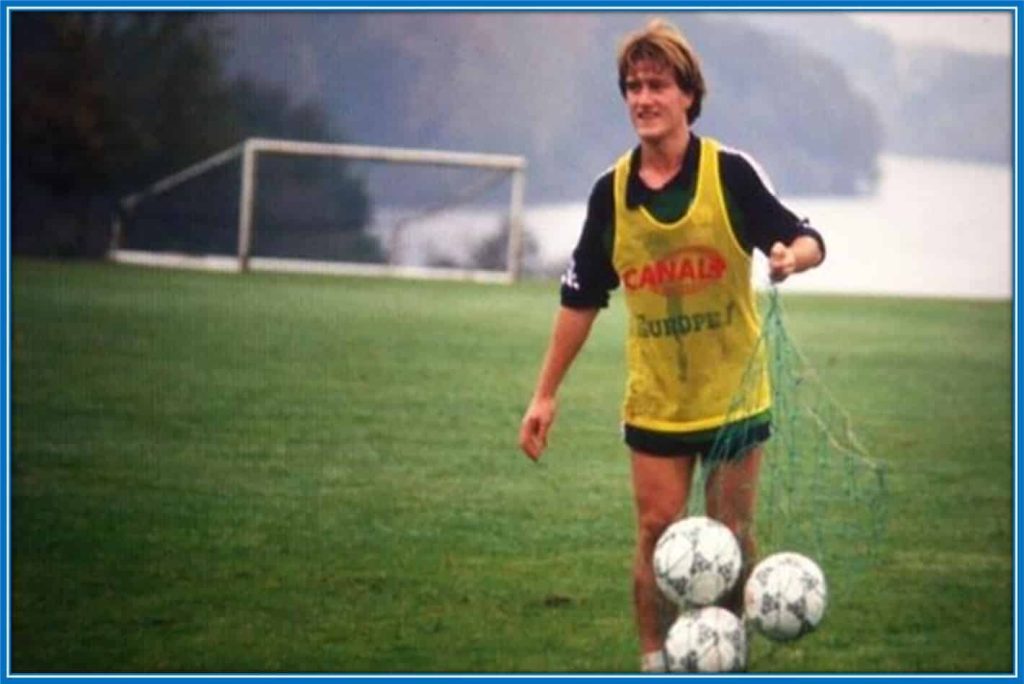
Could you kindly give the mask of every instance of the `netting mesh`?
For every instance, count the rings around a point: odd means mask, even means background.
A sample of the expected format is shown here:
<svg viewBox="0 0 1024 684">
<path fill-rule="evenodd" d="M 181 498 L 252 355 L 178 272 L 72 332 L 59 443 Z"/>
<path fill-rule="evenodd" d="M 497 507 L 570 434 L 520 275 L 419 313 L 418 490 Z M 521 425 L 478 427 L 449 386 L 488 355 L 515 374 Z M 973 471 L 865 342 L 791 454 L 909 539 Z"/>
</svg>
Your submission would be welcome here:
<svg viewBox="0 0 1024 684">
<path fill-rule="evenodd" d="M 380 241 L 386 262 L 398 265 L 447 266 L 501 270 L 505 268 L 508 239 L 508 205 L 510 176 L 507 171 L 445 167 L 419 167 L 360 162 L 358 167 L 374 206 L 367 230 Z"/>
<path fill-rule="evenodd" d="M 772 437 L 764 443 L 760 472 L 755 530 L 762 557 L 780 551 L 794 551 L 812 557 L 827 570 L 856 568 L 876 557 L 885 531 L 888 510 L 884 468 L 868 452 L 855 433 L 849 414 L 844 410 L 786 330 L 781 299 L 774 286 L 763 295 L 761 332 L 756 350 L 751 355 L 741 385 L 731 401 L 730 414 L 744 415 L 759 376 L 767 370 L 772 386 Z M 699 515 L 704 508 L 711 474 L 718 468 L 738 467 L 741 463 L 728 460 L 738 445 L 750 444 L 757 421 L 729 421 L 729 427 L 720 431 L 709 453 L 703 459 L 699 481 L 689 505 L 689 514 Z"/>
<path fill-rule="evenodd" d="M 177 252 L 192 255 L 212 255 L 229 256 L 238 253 L 238 222 L 241 164 L 237 157 L 185 181 L 164 192 L 146 194 L 122 211 L 119 247 L 123 249 L 153 252 Z"/>
</svg>

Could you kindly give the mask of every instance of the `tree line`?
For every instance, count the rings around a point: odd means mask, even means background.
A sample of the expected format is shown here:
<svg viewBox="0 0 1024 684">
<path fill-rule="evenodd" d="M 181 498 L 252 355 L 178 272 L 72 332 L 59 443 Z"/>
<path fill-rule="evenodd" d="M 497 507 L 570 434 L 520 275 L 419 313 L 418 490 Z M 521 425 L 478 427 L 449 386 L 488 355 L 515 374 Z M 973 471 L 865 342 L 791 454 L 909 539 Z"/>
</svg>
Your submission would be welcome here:
<svg viewBox="0 0 1024 684">
<path fill-rule="evenodd" d="M 202 159 L 255 136 L 324 141 L 341 140 L 319 102 L 294 103 L 283 87 L 227 76 L 219 46 L 225 44 L 225 28 L 195 12 L 24 12 L 13 13 L 11 23 L 11 234 L 14 253 L 67 256 L 98 256 L 107 249 L 111 219 L 119 199 Z M 280 214 L 297 198 L 321 217 L 305 230 L 357 233 L 367 223 L 370 207 L 364 186 L 341 165 L 324 168 L 282 157 L 261 163 L 263 183 L 257 198 L 268 210 L 261 212 L 261 237 L 267 245 L 288 218 Z M 140 222 L 133 237 L 174 241 L 200 251 L 217 247 L 216 242 L 234 243 L 235 235 L 194 229 L 187 221 L 205 206 L 221 206 L 212 213 L 235 212 L 238 203 L 223 200 L 238 192 L 238 174 L 213 174 L 176 201 L 189 211 L 179 227 Z"/>
</svg>

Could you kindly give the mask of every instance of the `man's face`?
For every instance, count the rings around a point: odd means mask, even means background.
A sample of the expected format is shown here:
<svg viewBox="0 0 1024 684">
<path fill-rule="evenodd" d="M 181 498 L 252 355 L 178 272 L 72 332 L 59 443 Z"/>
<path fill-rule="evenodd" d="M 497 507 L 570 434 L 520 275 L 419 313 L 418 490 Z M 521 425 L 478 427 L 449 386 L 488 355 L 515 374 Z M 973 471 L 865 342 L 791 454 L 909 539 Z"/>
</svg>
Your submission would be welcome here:
<svg viewBox="0 0 1024 684">
<path fill-rule="evenodd" d="M 625 80 L 625 97 L 632 124 L 642 142 L 657 143 L 679 133 L 688 131 L 687 112 L 693 100 L 693 95 L 680 89 L 669 66 L 648 60 L 641 60 L 631 67 Z"/>
</svg>

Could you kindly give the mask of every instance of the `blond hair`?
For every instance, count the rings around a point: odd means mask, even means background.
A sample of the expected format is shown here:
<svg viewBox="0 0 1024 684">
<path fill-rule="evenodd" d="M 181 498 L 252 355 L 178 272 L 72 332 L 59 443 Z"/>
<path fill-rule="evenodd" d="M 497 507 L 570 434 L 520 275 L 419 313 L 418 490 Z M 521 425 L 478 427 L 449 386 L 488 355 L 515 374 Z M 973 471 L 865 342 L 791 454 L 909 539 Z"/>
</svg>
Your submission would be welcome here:
<svg viewBox="0 0 1024 684">
<path fill-rule="evenodd" d="M 629 34 L 624 38 L 618 50 L 617 59 L 620 91 L 625 97 L 626 81 L 630 68 L 643 61 L 649 61 L 672 69 L 676 82 L 680 89 L 692 95 L 693 101 L 687 112 L 688 122 L 692 124 L 700 115 L 703 98 L 707 92 L 698 56 L 679 30 L 673 25 L 663 19 L 653 19 L 644 28 Z"/>
</svg>

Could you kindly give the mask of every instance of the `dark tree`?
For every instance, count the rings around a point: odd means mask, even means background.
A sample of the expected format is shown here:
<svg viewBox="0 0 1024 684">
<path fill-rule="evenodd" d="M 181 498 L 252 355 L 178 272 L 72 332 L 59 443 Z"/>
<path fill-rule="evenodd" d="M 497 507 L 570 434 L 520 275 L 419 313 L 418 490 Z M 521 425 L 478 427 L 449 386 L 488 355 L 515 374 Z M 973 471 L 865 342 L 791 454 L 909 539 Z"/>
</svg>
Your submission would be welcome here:
<svg viewBox="0 0 1024 684">
<path fill-rule="evenodd" d="M 322 110 L 312 105 L 293 105 L 283 92 L 254 82 L 233 82 L 226 77 L 219 48 L 225 37 L 212 15 L 193 12 L 15 12 L 12 16 L 12 243 L 16 253 L 98 255 L 107 247 L 110 219 L 121 197 L 254 135 L 325 140 L 336 139 Z M 275 171 L 273 162 L 265 170 L 277 175 L 263 199 L 299 193 L 305 204 L 335 214 L 317 224 L 320 231 L 363 227 L 369 212 L 364 189 L 340 164 L 314 182 L 294 165 Z M 165 241 L 183 240 L 191 233 L 216 241 L 224 238 L 190 223 L 217 201 L 231 212 L 231 194 L 237 195 L 237 174 L 219 173 L 185 197 L 171 215 L 183 223 L 177 234 L 163 235 Z M 163 229 L 151 222 L 153 234 Z"/>
</svg>

